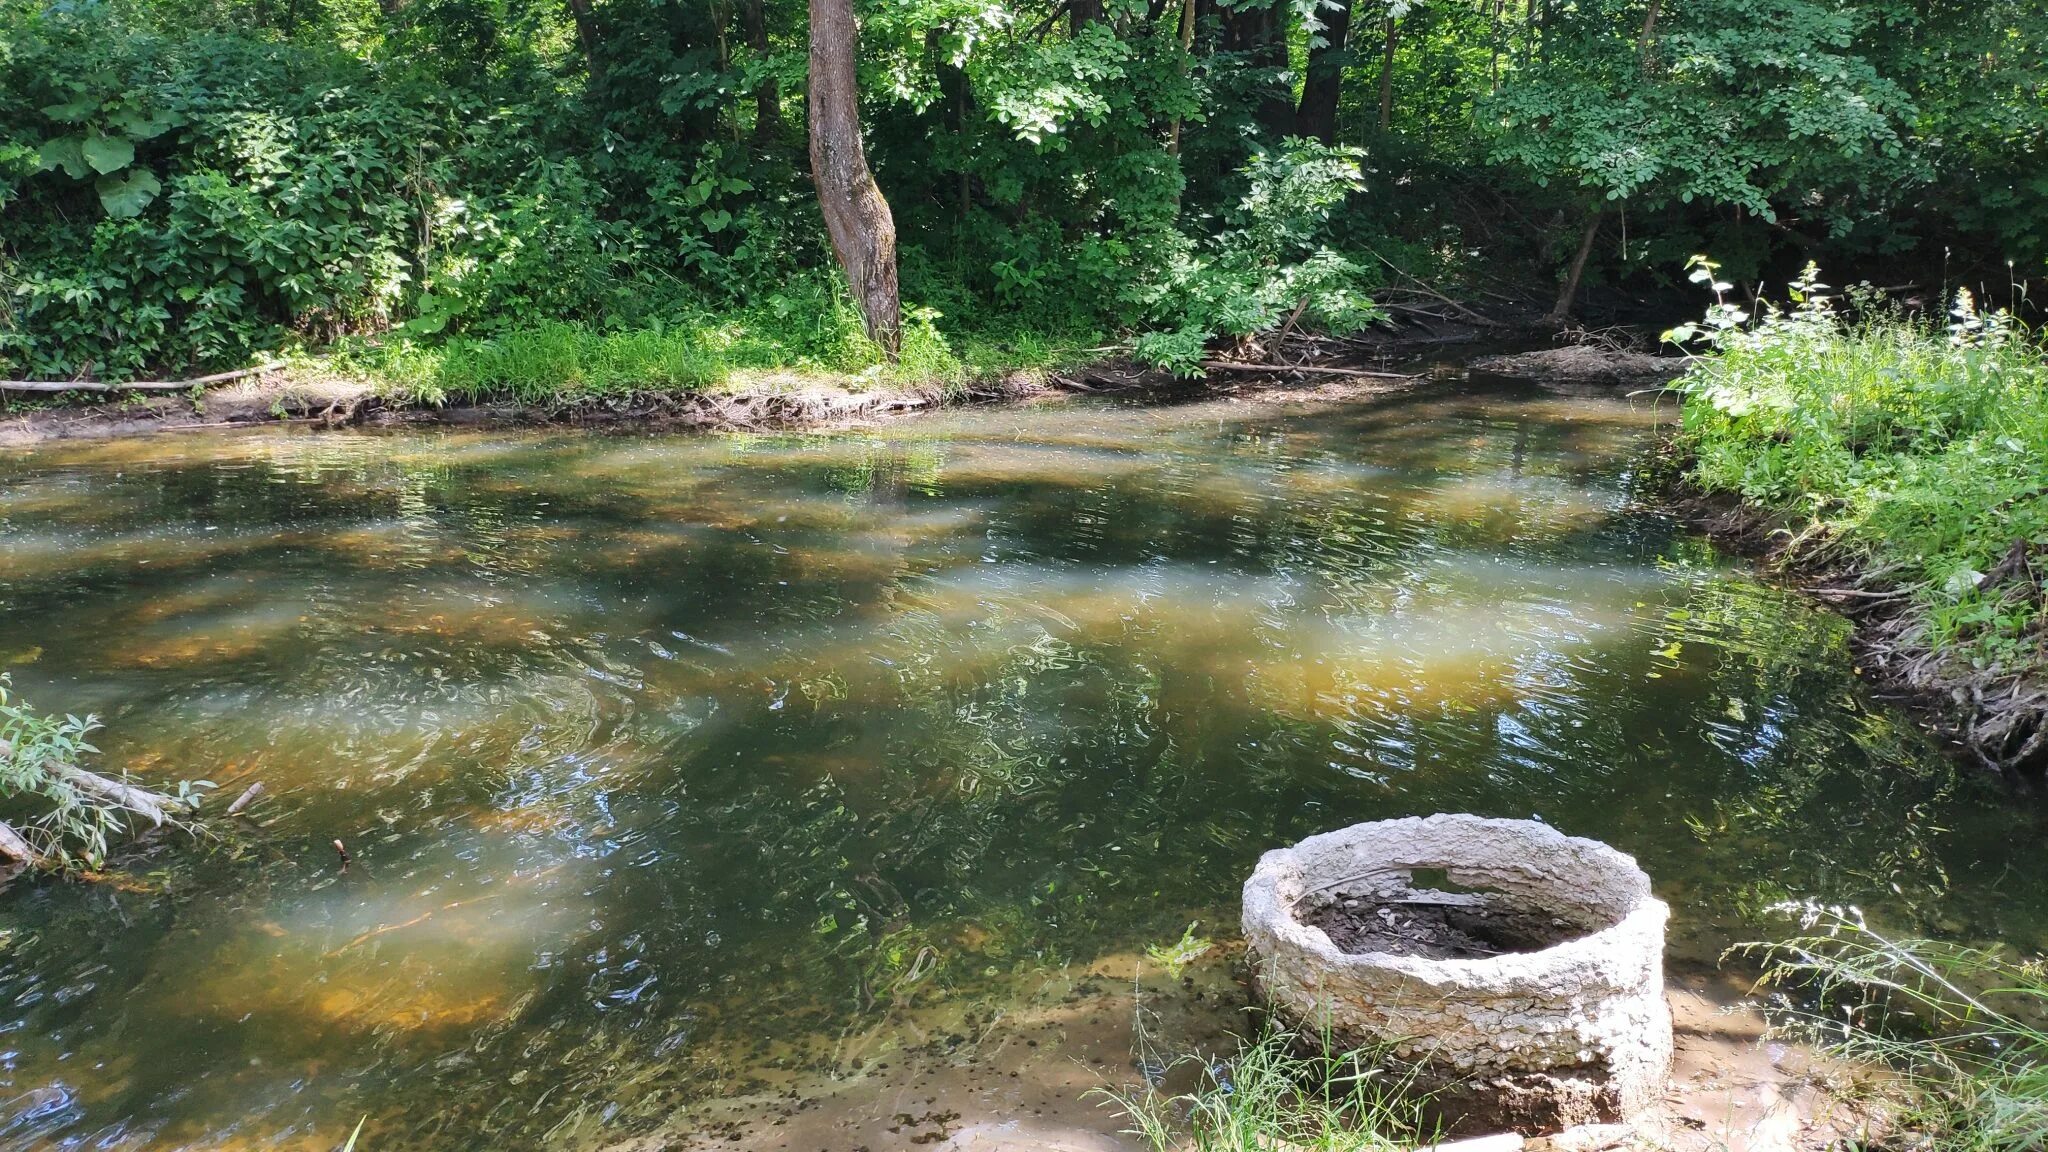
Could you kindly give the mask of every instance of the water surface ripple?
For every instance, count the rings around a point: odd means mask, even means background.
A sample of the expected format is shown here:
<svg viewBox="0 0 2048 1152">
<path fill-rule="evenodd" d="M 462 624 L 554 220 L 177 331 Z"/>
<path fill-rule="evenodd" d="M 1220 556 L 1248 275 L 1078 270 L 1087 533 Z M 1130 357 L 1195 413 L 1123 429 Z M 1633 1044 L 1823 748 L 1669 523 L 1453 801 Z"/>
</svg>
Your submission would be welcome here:
<svg viewBox="0 0 2048 1152">
<path fill-rule="evenodd" d="M 1059 966 L 1176 937 L 1193 920 L 1227 932 L 1241 879 L 1264 848 L 1355 820 L 1452 809 L 1542 819 L 1636 853 L 1675 908 L 1674 952 L 1708 960 L 1785 896 L 1862 901 L 1895 922 L 2040 946 L 2045 902 L 2029 875 L 2040 837 L 1859 688 L 1837 619 L 1766 586 L 1661 519 L 1633 510 L 1649 406 L 1457 387 L 1336 407 L 1058 405 L 965 413 L 818 437 L 261 431 L 47 447 L 0 461 L 0 667 L 41 707 L 102 716 L 104 762 L 157 782 L 185 776 L 271 790 L 253 824 L 147 856 L 143 884 L 16 884 L 0 921 L 0 1148 L 333 1148 L 363 1114 L 379 1148 L 594 1147 L 634 1134 L 704 1098 L 754 1089 L 784 1073 L 842 1071 L 854 1030 L 901 1028 L 892 1005 L 973 996 L 990 1005 Z"/>
</svg>

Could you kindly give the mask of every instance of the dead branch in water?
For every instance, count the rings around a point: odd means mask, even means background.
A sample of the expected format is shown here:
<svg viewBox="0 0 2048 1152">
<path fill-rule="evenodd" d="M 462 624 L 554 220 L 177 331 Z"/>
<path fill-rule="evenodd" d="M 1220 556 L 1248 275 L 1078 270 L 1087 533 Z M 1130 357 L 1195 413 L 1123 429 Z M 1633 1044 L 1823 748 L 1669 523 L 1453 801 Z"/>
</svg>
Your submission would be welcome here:
<svg viewBox="0 0 2048 1152">
<path fill-rule="evenodd" d="M 1304 365 L 1266 364 L 1226 361 L 1202 361 L 1199 366 L 1206 371 L 1285 374 L 1292 373 L 1411 381 L 1422 379 L 1422 375 L 1363 369 Z"/>
<path fill-rule="evenodd" d="M 78 790 L 120 808 L 147 817 L 155 826 L 161 826 L 169 820 L 171 810 L 184 807 L 185 803 L 175 798 L 112 779 L 67 763 L 45 760 L 40 767 L 49 774 L 62 780 Z M 0 739 L 0 760 L 13 755 L 13 746 L 6 741 Z"/>
<path fill-rule="evenodd" d="M 226 815 L 235 817 L 264 794 L 266 790 L 264 784 L 260 781 L 250 784 L 247 788 L 226 810 Z"/>
<path fill-rule="evenodd" d="M 0 856 L 14 862 L 19 865 L 34 866 L 40 864 L 41 858 L 20 834 L 4 822 L 0 822 Z"/>
<path fill-rule="evenodd" d="M 180 381 L 133 381 L 122 383 L 112 383 L 100 381 L 0 381 L 0 391 L 11 391 L 36 393 L 150 391 L 181 391 L 263 374 L 285 367 L 284 361 L 273 361 L 255 367 L 197 377 Z"/>
</svg>

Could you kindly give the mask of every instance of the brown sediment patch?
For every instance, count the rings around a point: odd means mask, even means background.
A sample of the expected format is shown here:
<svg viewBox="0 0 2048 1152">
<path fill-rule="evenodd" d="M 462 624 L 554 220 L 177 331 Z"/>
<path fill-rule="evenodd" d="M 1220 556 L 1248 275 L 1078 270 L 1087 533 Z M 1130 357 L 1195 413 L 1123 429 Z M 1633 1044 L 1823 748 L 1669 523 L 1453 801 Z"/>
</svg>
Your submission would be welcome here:
<svg viewBox="0 0 2048 1152">
<path fill-rule="evenodd" d="M 1998 665 L 1980 667 L 1953 650 L 1936 649 L 1928 640 L 1926 623 L 1915 610 L 1911 590 L 1897 585 L 1893 569 L 1845 557 L 1816 534 L 1795 535 L 1780 517 L 1726 494 L 1704 494 L 1682 487 L 1683 463 L 1665 460 L 1672 477 L 1665 502 L 1668 511 L 1724 548 L 1748 557 L 1807 592 L 1852 622 L 1857 674 L 1878 687 L 1877 697 L 1909 708 L 1938 739 L 2013 786 L 2037 794 L 2048 785 L 2048 685 L 2036 675 Z M 1979 587 L 2015 599 L 2048 597 L 2048 548 L 2018 539 Z"/>
</svg>

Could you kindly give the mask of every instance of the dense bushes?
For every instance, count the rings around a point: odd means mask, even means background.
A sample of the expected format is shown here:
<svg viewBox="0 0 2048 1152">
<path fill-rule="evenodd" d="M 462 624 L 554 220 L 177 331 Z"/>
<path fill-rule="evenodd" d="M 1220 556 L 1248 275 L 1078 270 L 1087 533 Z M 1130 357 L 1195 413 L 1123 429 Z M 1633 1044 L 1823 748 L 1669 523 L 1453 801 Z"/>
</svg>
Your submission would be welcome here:
<svg viewBox="0 0 2048 1152">
<path fill-rule="evenodd" d="M 1794 285 L 1790 308 L 1766 307 L 1752 322 L 1745 310 L 1723 303 L 1701 324 L 1675 334 L 1710 338 L 1712 347 L 1685 378 L 1684 441 L 1698 458 L 1692 476 L 1706 489 L 1732 492 L 1786 517 L 1803 550 L 1833 549 L 1883 572 L 1910 595 L 1932 646 L 1960 650 L 1983 665 L 2015 670 L 2048 668 L 2048 615 L 2044 615 L 2043 580 L 2048 577 L 2048 362 L 2042 350 L 2003 312 L 1982 313 L 1967 292 L 1960 293 L 1947 328 L 1913 321 L 1866 297 L 1854 319 L 1844 319 L 1812 268 Z"/>
<path fill-rule="evenodd" d="M 1353 0 L 1033 0 L 1020 6 L 909 0 L 861 6 L 861 81 L 868 152 L 897 219 L 905 299 L 938 311 L 951 342 L 985 330 L 1147 336 L 1146 353 L 1176 368 L 1289 323 L 1345 327 L 1371 316 L 1362 296 L 1394 264 L 1438 287 L 1542 299 L 1585 239 L 1589 283 L 1659 284 L 1677 252 L 1711 244 L 1748 278 L 1816 247 L 1853 259 L 1937 263 L 1950 247 L 1982 268 L 2018 258 L 2024 276 L 2048 257 L 2048 194 L 2036 161 L 2048 142 L 2048 90 L 2040 86 L 2048 14 L 2024 0 L 1930 0 L 1909 11 L 1867 0 L 1575 0 L 1518 22 L 1500 7 L 1441 0 L 1353 14 Z M 486 339 L 548 322 L 599 332 L 693 324 L 705 314 L 750 310 L 831 268 L 804 148 L 805 5 L 786 0 L 0 0 L 0 372 L 48 377 L 118 377 L 229 365 L 283 344 L 347 336 Z"/>
</svg>

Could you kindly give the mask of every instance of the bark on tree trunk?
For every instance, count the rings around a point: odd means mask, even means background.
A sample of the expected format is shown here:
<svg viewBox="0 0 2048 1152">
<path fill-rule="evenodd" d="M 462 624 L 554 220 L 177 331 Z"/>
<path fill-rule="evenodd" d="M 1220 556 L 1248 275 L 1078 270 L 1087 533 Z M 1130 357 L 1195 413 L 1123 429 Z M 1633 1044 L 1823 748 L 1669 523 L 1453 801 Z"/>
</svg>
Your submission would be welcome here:
<svg viewBox="0 0 2048 1152">
<path fill-rule="evenodd" d="M 1383 51 L 1379 87 L 1378 129 L 1382 134 L 1390 130 L 1393 105 L 1393 71 L 1399 35 L 1399 28 L 1396 19 L 1390 16 L 1385 19 Z"/>
<path fill-rule="evenodd" d="M 604 70 L 600 53 L 600 38 L 591 0 L 566 0 L 577 32 L 579 43 L 585 57 L 588 74 L 593 81 L 603 79 Z"/>
<path fill-rule="evenodd" d="M 1562 284 L 1556 301 L 1550 312 L 1544 319 L 1544 323 L 1562 323 L 1570 318 L 1582 277 L 1604 216 L 1604 208 L 1596 207 L 1590 213 L 1578 247 Z"/>
<path fill-rule="evenodd" d="M 1087 25 L 1102 19 L 1104 15 L 1103 0 L 1071 0 L 1068 7 L 1069 29 L 1070 35 L 1078 36 Z"/>
<path fill-rule="evenodd" d="M 1338 0 L 1338 6 L 1328 13 L 1326 25 L 1321 34 L 1326 43 L 1309 51 L 1302 93 L 1297 113 L 1297 132 L 1306 137 L 1312 137 L 1327 145 L 1335 142 L 1344 68 L 1346 43 L 1351 13 L 1349 0 Z"/>
<path fill-rule="evenodd" d="M 892 214 L 866 163 L 859 118 L 856 73 L 857 29 L 850 0 L 809 0 L 809 154 L 821 207 L 836 256 L 846 274 L 868 334 L 893 361 L 900 350 L 901 325 L 895 231 Z"/>
<path fill-rule="evenodd" d="M 782 125 L 782 116 L 778 81 L 771 75 L 763 80 L 755 92 L 756 120 L 753 133 L 756 142 L 765 145 L 773 143 L 780 132 Z M 765 23 L 764 0 L 747 0 L 744 16 L 748 43 L 757 60 L 765 62 L 769 55 L 770 47 Z"/>
<path fill-rule="evenodd" d="M 1182 0 L 1179 17 L 1178 38 L 1183 54 L 1191 53 L 1196 23 L 1195 0 Z M 1171 125 L 1168 147 L 1169 155 L 1179 156 L 1181 148 L 1182 121 L 1177 115 Z"/>
<path fill-rule="evenodd" d="M 1638 45 L 1640 70 L 1647 76 L 1653 69 L 1656 25 L 1660 10 L 1660 0 L 1650 0 L 1640 33 Z"/>
</svg>

